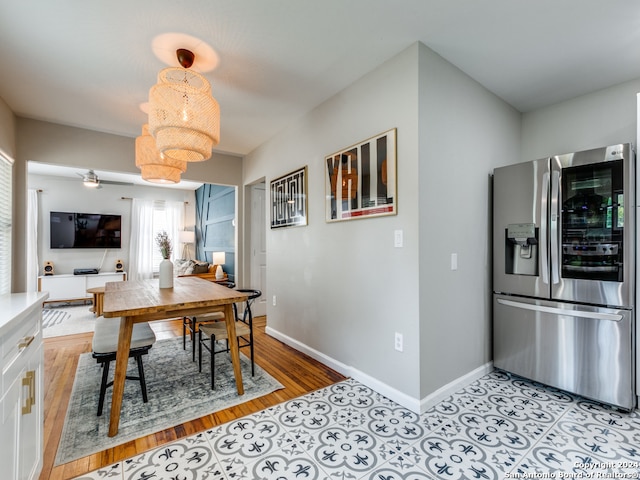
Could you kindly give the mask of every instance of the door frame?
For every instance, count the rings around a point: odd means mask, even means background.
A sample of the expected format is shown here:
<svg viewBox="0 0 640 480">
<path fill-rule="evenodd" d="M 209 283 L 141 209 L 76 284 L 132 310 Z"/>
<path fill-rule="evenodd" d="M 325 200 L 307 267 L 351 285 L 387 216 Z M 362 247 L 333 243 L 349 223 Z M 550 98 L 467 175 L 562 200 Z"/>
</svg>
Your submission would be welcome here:
<svg viewBox="0 0 640 480">
<path fill-rule="evenodd" d="M 254 279 L 254 275 L 260 275 L 259 271 L 261 267 L 256 255 L 253 254 L 253 241 L 256 235 L 265 235 L 265 256 L 266 254 L 266 239 L 268 224 L 267 220 L 266 199 L 266 180 L 264 177 L 249 184 L 246 184 L 244 188 L 245 205 L 245 213 L 243 250 L 245 261 L 245 275 L 243 278 L 247 280 L 244 285 L 249 288 L 256 288 L 262 290 L 262 296 L 255 300 L 253 307 L 253 312 L 255 316 L 266 315 L 267 305 L 267 290 L 266 275 L 262 275 L 260 285 L 256 285 Z M 265 209 L 261 214 L 261 218 L 254 218 L 254 215 L 259 215 L 252 206 L 254 198 L 253 192 L 257 187 L 262 187 L 265 197 Z M 254 224 L 263 224 L 264 231 L 259 233 L 255 232 Z"/>
</svg>

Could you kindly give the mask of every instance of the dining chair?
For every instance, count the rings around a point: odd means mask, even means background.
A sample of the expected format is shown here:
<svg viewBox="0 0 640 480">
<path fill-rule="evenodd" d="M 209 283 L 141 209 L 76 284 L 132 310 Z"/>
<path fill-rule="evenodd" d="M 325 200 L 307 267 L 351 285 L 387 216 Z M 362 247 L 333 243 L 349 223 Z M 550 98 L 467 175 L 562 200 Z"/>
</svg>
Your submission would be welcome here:
<svg viewBox="0 0 640 480">
<path fill-rule="evenodd" d="M 113 385 L 113 381 L 108 382 L 110 363 L 116 359 L 116 353 L 118 345 L 120 322 L 115 318 L 97 318 L 95 322 L 94 333 L 92 342 L 93 356 L 103 367 L 98 406 L 97 417 L 102 415 L 106 389 Z M 147 354 L 156 340 L 155 334 L 147 322 L 133 324 L 129 358 L 135 358 L 138 369 L 138 376 L 126 376 L 126 379 L 139 380 L 144 404 L 148 401 L 147 391 L 142 360 L 142 356 Z"/>
<path fill-rule="evenodd" d="M 224 319 L 224 313 L 220 311 L 216 312 L 213 312 L 195 317 L 196 316 L 187 316 L 183 317 L 183 350 L 186 350 L 186 345 L 187 331 L 188 331 L 192 346 L 192 361 L 195 362 L 196 348 L 196 336 L 198 329 L 198 325 L 211 322 L 215 322 Z M 219 284 L 231 288 L 235 288 L 235 283 L 230 281 L 225 282 L 216 282 Z"/>
<path fill-rule="evenodd" d="M 226 326 L 226 322 L 215 322 L 200 325 L 198 332 L 199 356 L 199 371 L 202 372 L 202 350 L 203 346 L 210 352 L 211 358 L 211 388 L 215 390 L 215 355 L 221 353 L 229 352 L 229 344 Z M 234 303 L 233 307 L 235 319 L 236 335 L 239 348 L 250 347 L 251 371 L 253 377 L 255 373 L 254 348 L 253 333 L 253 315 L 251 310 L 251 306 L 254 300 L 261 296 L 261 291 L 253 289 L 237 289 L 238 292 L 247 293 L 247 300 L 244 302 L 244 306 L 241 317 L 238 312 L 238 304 Z M 219 342 L 225 341 L 224 347 L 219 344 Z"/>
</svg>

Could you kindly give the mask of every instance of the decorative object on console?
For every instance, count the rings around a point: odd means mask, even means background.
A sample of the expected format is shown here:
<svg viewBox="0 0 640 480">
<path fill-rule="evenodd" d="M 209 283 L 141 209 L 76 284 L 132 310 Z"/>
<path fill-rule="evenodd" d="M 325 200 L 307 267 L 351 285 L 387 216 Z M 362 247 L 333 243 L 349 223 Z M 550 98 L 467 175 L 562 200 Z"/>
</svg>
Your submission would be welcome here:
<svg viewBox="0 0 640 480">
<path fill-rule="evenodd" d="M 216 279 L 220 280 L 224 278 L 224 272 L 222 268 L 226 261 L 225 256 L 225 252 L 213 252 L 212 257 L 212 261 L 214 265 L 217 265 L 215 273 L 216 275 Z"/>
<path fill-rule="evenodd" d="M 118 259 L 115 264 L 115 271 L 119 273 L 122 272 L 124 272 L 124 265 L 122 260 Z"/>
<path fill-rule="evenodd" d="M 179 242 L 183 244 L 182 258 L 187 259 L 191 259 L 189 245 L 195 242 L 195 231 L 189 231 L 185 230 L 179 232 Z"/>
<path fill-rule="evenodd" d="M 307 165 L 295 171 L 289 173 L 270 182 L 271 220 L 271 229 L 275 228 L 293 226 L 302 226 L 307 225 Z"/>
<path fill-rule="evenodd" d="M 211 157 L 213 147 L 220 142 L 220 111 L 218 103 L 212 96 L 210 84 L 204 76 L 192 70 L 187 70 L 194 64 L 195 56 L 192 51 L 180 48 L 176 52 L 178 61 L 181 67 L 171 67 L 163 69 L 158 75 L 158 83 L 151 88 L 149 94 L 149 131 L 155 140 L 158 151 L 166 158 L 183 161 L 204 161 Z"/>
<path fill-rule="evenodd" d="M 158 233 L 156 237 L 156 241 L 163 259 L 160 263 L 159 268 L 159 288 L 173 288 L 173 265 L 170 259 L 172 251 L 172 245 L 167 233 L 163 230 Z"/>
<path fill-rule="evenodd" d="M 44 263 L 43 272 L 44 270 L 44 275 L 47 276 L 54 275 L 54 267 L 53 262 L 49 261 L 45 261 Z"/>
<path fill-rule="evenodd" d="M 397 214 L 396 159 L 396 129 L 392 129 L 362 142 L 325 157 L 326 211 L 326 222 L 332 222 L 378 216 Z"/>
</svg>

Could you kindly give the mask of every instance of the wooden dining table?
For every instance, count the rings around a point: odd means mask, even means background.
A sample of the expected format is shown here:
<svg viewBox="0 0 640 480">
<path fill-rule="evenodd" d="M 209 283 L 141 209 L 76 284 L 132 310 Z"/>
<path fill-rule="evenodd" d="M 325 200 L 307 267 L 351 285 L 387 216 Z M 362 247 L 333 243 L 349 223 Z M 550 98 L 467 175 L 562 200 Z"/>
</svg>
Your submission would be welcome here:
<svg viewBox="0 0 640 480">
<path fill-rule="evenodd" d="M 230 351 L 238 395 L 244 394 L 240 364 L 238 344 L 236 339 L 235 322 L 232 305 L 237 302 L 244 302 L 248 295 L 197 277 L 174 277 L 174 288 L 159 288 L 158 279 L 106 283 L 105 288 L 103 308 L 103 316 L 117 321 L 121 317 L 113 387 L 108 437 L 116 436 L 118 432 L 132 332 L 134 323 L 147 322 L 156 320 L 196 316 L 215 311 L 222 311 L 225 316 Z"/>
</svg>

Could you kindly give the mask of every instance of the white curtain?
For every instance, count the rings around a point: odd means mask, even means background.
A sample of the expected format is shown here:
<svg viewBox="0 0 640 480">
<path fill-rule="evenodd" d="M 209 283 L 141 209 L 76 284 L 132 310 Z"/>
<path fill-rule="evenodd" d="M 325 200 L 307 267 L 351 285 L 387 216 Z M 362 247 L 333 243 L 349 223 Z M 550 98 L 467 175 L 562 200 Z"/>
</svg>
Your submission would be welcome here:
<svg viewBox="0 0 640 480">
<path fill-rule="evenodd" d="M 128 279 L 135 280 L 148 279 L 153 277 L 153 249 L 155 248 L 153 234 L 153 224 L 154 204 L 153 200 L 138 199 L 134 198 L 132 201 L 131 230 Z"/>
<path fill-rule="evenodd" d="M 37 291 L 37 280 L 39 272 L 39 267 L 38 250 L 37 246 L 38 242 L 38 192 L 34 189 L 28 189 L 27 216 L 27 251 L 26 270 L 27 292 Z"/>
<path fill-rule="evenodd" d="M 180 258 L 179 243 L 179 233 L 182 229 L 183 225 L 183 220 L 184 202 L 165 202 L 164 206 L 165 214 L 165 225 L 167 233 L 172 242 L 172 260 Z"/>
<path fill-rule="evenodd" d="M 182 229 L 184 202 L 169 202 L 138 199 L 133 198 L 132 204 L 130 250 L 129 259 L 130 266 L 129 271 L 129 279 L 133 280 L 148 279 L 154 277 L 154 253 L 158 253 L 158 248 L 155 242 L 155 235 L 160 230 L 165 230 L 172 242 L 173 249 L 172 258 L 175 259 L 177 255 L 176 249 L 179 241 L 179 233 Z"/>
</svg>

